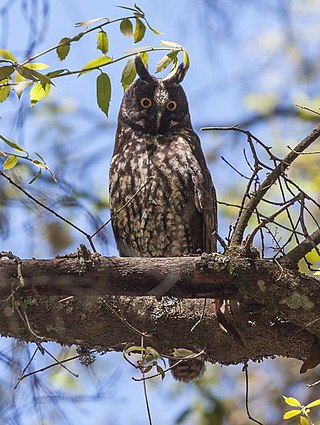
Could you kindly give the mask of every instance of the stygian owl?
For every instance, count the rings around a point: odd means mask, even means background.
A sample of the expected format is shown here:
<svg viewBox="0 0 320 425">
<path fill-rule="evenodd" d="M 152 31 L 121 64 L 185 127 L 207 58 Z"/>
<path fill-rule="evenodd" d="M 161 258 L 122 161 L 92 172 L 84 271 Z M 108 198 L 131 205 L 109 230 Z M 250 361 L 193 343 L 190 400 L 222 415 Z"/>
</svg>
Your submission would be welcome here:
<svg viewBox="0 0 320 425">
<path fill-rule="evenodd" d="M 151 75 L 138 55 L 134 61 L 139 78 L 125 90 L 119 113 L 115 145 L 110 168 L 110 205 L 112 226 L 120 256 L 162 257 L 179 256 L 202 252 L 212 252 L 216 250 L 215 233 L 217 228 L 216 201 L 215 191 L 198 138 L 192 127 L 186 95 L 180 84 L 184 78 L 188 68 L 185 64 L 181 64 L 171 76 L 163 79 L 158 79 Z M 187 382 L 198 377 L 204 369 L 203 360 L 195 359 L 183 361 L 171 370 L 175 378 Z"/>
</svg>

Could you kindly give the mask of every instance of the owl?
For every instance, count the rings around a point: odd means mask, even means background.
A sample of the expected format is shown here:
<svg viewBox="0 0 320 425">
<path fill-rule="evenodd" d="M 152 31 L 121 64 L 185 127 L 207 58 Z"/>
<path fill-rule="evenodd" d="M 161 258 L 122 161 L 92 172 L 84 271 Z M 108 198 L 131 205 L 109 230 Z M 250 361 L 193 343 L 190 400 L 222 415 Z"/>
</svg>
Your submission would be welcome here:
<svg viewBox="0 0 320 425">
<path fill-rule="evenodd" d="M 158 79 L 151 75 L 138 55 L 135 62 L 138 79 L 128 87 L 124 94 L 120 109 L 114 150 L 110 168 L 110 206 L 112 227 L 120 256 L 149 257 L 168 257 L 216 251 L 215 233 L 217 228 L 216 197 L 213 185 L 198 138 L 192 127 L 186 95 L 180 84 L 184 78 L 188 68 L 185 64 L 181 64 L 168 78 Z M 182 360 L 172 371 L 175 378 L 182 381 L 188 382 L 200 376 L 204 369 L 204 359 Z"/>
</svg>

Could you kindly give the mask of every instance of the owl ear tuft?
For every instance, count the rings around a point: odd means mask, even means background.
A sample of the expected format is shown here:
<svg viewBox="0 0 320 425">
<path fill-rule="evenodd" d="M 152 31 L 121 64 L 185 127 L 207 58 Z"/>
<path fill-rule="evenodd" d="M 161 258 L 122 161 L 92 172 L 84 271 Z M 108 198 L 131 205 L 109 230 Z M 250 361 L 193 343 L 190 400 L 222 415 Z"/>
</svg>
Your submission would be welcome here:
<svg viewBox="0 0 320 425">
<path fill-rule="evenodd" d="M 154 80 L 154 78 L 149 72 L 145 66 L 140 56 L 138 54 L 135 58 L 135 65 L 137 73 L 142 80 L 149 82 L 153 82 Z"/>
<path fill-rule="evenodd" d="M 169 79 L 170 82 L 174 84 L 178 84 L 182 82 L 189 68 L 189 66 L 183 63 L 181 63 L 176 70 L 176 71 Z"/>
</svg>

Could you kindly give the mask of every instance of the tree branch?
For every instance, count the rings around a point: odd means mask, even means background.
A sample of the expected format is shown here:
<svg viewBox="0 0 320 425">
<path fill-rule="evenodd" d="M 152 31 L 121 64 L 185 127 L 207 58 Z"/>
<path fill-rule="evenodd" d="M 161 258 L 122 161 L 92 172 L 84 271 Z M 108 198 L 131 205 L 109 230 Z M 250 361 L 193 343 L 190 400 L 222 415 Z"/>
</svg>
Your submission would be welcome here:
<svg viewBox="0 0 320 425">
<path fill-rule="evenodd" d="M 141 332 L 146 335 L 146 343 L 164 354 L 171 354 L 174 348 L 188 348 L 197 352 L 205 349 L 207 360 L 227 364 L 276 355 L 306 359 L 309 354 L 315 335 L 320 335 L 319 311 L 320 307 L 320 290 L 318 281 L 265 259 L 251 259 L 219 254 L 204 254 L 200 257 L 150 258 L 118 258 L 92 257 L 92 261 L 83 263 L 82 258 L 58 258 L 50 260 L 22 260 L 20 264 L 25 286 L 12 293 L 12 285 L 21 283 L 17 277 L 17 265 L 15 261 L 3 259 L 0 263 L 0 296 L 4 301 L 0 309 L 0 333 L 33 342 L 38 334 L 43 340 L 52 340 L 69 345 L 74 344 L 101 350 L 122 350 L 129 344 L 140 344 Z M 152 296 L 172 295 L 179 298 L 225 298 L 238 300 L 241 307 L 234 309 L 234 320 L 244 342 L 244 347 L 240 346 L 231 335 L 221 330 L 214 316 L 213 300 L 208 300 L 204 311 L 204 299 L 182 300 L 163 299 L 160 303 Z M 19 314 L 28 319 L 28 327 Z"/>
<path fill-rule="evenodd" d="M 287 263 L 288 265 L 291 264 L 291 266 L 296 266 L 301 259 L 314 248 L 318 245 L 320 244 L 320 229 L 317 229 L 316 231 L 312 233 L 309 237 L 305 239 L 301 242 L 294 248 L 284 256 L 281 259 L 281 263 Z"/>
<path fill-rule="evenodd" d="M 259 188 L 247 202 L 237 221 L 230 243 L 230 248 L 235 248 L 241 245 L 243 238 L 245 229 L 255 209 L 269 189 L 270 189 L 280 176 L 292 163 L 299 155 L 302 152 L 310 146 L 320 135 L 320 125 L 319 125 L 307 136 L 291 151 L 288 154 L 265 179 L 262 183 Z"/>
</svg>

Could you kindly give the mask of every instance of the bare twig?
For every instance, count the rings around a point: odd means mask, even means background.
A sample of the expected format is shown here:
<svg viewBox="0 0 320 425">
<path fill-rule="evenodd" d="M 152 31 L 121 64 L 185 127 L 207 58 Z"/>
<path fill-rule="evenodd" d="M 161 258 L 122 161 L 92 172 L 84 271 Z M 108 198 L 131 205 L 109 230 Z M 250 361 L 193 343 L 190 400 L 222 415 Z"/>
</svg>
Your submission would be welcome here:
<svg viewBox="0 0 320 425">
<path fill-rule="evenodd" d="M 292 151 L 282 160 L 280 162 L 261 184 L 259 188 L 247 203 L 245 208 L 241 213 L 238 219 L 231 239 L 230 246 L 232 247 L 236 247 L 241 245 L 243 238 L 245 229 L 255 209 L 266 193 L 275 183 L 283 173 L 299 155 L 302 152 L 310 146 L 320 135 L 320 124 L 314 130 L 295 147 L 294 151 Z"/>
<path fill-rule="evenodd" d="M 248 369 L 248 365 L 247 361 L 244 365 L 243 370 L 245 374 L 245 402 L 248 419 L 260 425 L 264 425 L 264 424 L 253 417 L 252 416 L 250 412 L 249 405 L 249 382 Z"/>
<path fill-rule="evenodd" d="M 88 240 L 93 251 L 97 252 L 93 243 L 92 238 L 90 235 L 73 223 L 43 203 L 28 192 L 25 189 L 15 182 L 9 177 L 0 170 L 0 175 L 6 179 L 6 180 L 20 191 L 26 195 L 26 196 L 37 204 L 69 225 L 85 236 Z"/>
<path fill-rule="evenodd" d="M 126 203 L 113 214 L 113 218 L 119 214 L 126 206 L 128 206 L 139 193 L 142 190 L 142 188 L 143 190 L 153 177 L 154 176 L 150 176 L 147 180 L 134 194 Z M 103 225 L 90 236 L 92 238 L 96 236 L 101 230 L 111 222 L 111 217 L 110 219 L 106 221 Z"/>
</svg>

